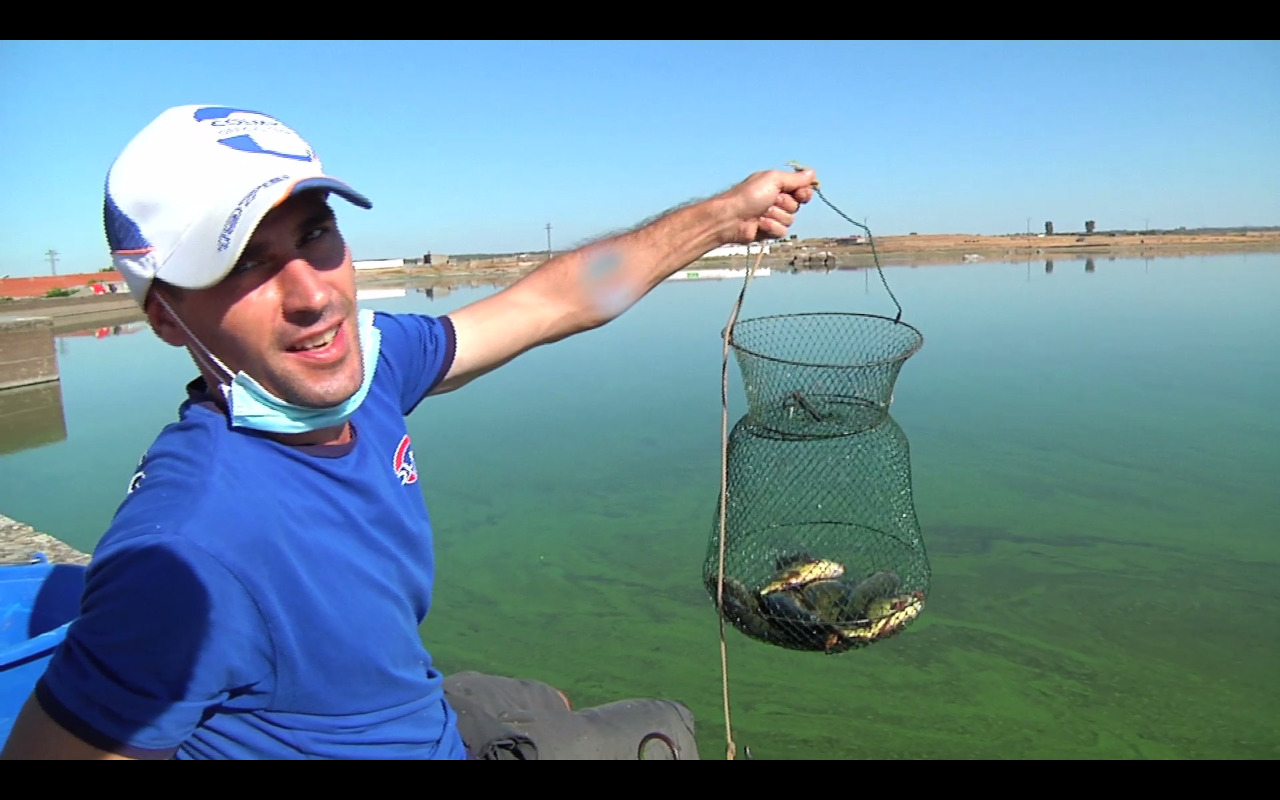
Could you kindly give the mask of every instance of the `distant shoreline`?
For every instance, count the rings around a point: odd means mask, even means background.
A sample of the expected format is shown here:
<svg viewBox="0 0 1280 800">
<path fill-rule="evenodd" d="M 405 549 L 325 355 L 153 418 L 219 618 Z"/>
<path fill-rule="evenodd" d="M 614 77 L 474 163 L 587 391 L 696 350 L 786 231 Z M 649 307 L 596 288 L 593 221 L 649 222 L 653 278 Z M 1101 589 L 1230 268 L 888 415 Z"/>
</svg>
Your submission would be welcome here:
<svg viewBox="0 0 1280 800">
<path fill-rule="evenodd" d="M 983 260 L 1024 261 L 1029 259 L 1110 256 L 1131 258 L 1158 257 L 1238 252 L 1280 252 L 1280 231 L 1260 231 L 1240 234 L 1113 234 L 1109 233 L 1044 235 L 1032 234 L 989 236 L 962 234 L 938 234 L 874 237 L 874 251 L 883 263 L 964 261 L 966 256 L 980 256 Z M 829 253 L 839 260 L 863 258 L 872 262 L 872 242 L 850 244 L 847 239 L 825 239 L 792 243 L 784 242 L 771 250 L 770 257 L 812 259 L 817 251 Z"/>
<path fill-rule="evenodd" d="M 1025 263 L 1029 261 L 1057 261 L 1129 258 L 1175 258 L 1210 254 L 1280 252 L 1280 231 L 1243 235 L 1181 235 L 1175 234 L 1119 236 L 1095 235 L 1015 236 L 933 235 L 874 237 L 874 256 L 871 244 L 841 244 L 839 239 L 824 239 L 772 242 L 760 265 L 776 271 L 822 271 L 873 266 L 877 257 L 882 266 L 962 265 L 968 262 Z M 381 270 L 357 275 L 359 285 L 408 284 L 415 287 L 443 286 L 448 289 L 508 285 L 542 264 L 502 264 L 497 258 L 483 261 L 461 261 L 439 266 Z M 693 264 L 712 268 L 742 268 L 756 261 L 757 254 L 702 258 Z"/>
<path fill-rule="evenodd" d="M 1170 258 L 1227 253 L 1280 252 L 1280 230 L 1253 233 L 1212 235 L 1164 233 L 1155 235 L 1066 234 L 1053 236 L 1027 235 L 986 236 L 937 234 L 874 238 L 875 255 L 883 266 L 959 265 L 968 262 L 1022 263 L 1038 261 L 1132 258 Z M 480 260 L 460 260 L 442 264 L 357 272 L 357 287 L 373 287 L 400 284 L 444 294 L 460 288 L 500 287 L 511 284 L 543 263 L 492 258 Z M 0 279 L 0 315 L 53 316 L 58 330 L 77 325 L 88 327 L 139 320 L 144 316 L 127 294 L 63 297 L 16 297 L 5 293 L 6 286 L 20 286 L 32 279 Z M 858 269 L 874 265 L 871 242 L 854 244 L 840 238 L 772 242 L 761 264 L 777 271 L 829 271 L 833 269 Z M 694 263 L 710 267 L 742 268 L 758 257 L 754 254 L 701 259 Z M 61 276 L 64 281 L 83 279 L 79 285 L 103 279 L 103 273 L 90 273 L 78 276 Z"/>
</svg>

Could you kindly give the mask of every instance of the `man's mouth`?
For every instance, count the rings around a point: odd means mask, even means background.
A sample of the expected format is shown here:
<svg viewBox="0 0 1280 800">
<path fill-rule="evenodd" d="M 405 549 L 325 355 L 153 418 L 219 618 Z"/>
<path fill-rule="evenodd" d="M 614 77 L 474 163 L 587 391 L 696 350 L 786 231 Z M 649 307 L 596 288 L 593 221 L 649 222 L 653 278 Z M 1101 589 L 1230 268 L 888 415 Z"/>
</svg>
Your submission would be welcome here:
<svg viewBox="0 0 1280 800">
<path fill-rule="evenodd" d="M 298 343 L 288 348 L 290 352 L 305 352 L 324 348 L 329 346 L 335 339 L 338 333 L 339 328 L 335 327 L 327 332 L 316 336 Z"/>
</svg>

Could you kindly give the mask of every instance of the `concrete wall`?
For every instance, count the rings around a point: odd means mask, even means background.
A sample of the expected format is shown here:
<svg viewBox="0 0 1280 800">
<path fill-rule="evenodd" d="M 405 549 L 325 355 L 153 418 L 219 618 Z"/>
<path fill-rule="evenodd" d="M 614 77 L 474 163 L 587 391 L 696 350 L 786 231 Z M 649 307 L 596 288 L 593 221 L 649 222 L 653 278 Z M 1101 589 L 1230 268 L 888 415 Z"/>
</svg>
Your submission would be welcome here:
<svg viewBox="0 0 1280 800">
<path fill-rule="evenodd" d="M 91 555 L 79 551 L 51 536 L 37 531 L 25 524 L 0 515 L 0 562 L 13 563 L 28 563 L 35 552 L 43 552 L 51 563 L 89 564 L 91 560 Z"/>
<path fill-rule="evenodd" d="M 60 379 L 53 333 L 53 320 L 49 317 L 0 316 L 0 390 Z"/>
</svg>

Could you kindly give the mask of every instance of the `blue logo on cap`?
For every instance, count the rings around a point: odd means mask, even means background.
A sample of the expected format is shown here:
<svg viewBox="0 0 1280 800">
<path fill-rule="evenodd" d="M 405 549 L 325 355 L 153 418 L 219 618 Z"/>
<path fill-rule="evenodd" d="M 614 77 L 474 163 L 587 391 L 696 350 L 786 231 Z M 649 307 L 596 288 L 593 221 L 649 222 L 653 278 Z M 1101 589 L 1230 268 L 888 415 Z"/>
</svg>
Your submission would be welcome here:
<svg viewBox="0 0 1280 800">
<path fill-rule="evenodd" d="M 198 122 L 210 121 L 216 126 L 224 125 L 238 130 L 247 127 L 288 129 L 282 123 L 270 116 L 256 111 L 227 107 L 209 107 L 198 109 L 193 118 Z M 314 153 L 300 154 L 280 152 L 263 148 L 253 137 L 253 132 L 229 136 L 218 140 L 220 144 L 243 152 L 264 154 L 296 160 L 309 162 L 314 160 Z M 238 113 L 256 115 L 262 119 L 230 119 L 231 115 Z"/>
<path fill-rule="evenodd" d="M 207 107 L 196 110 L 193 118 L 197 121 L 204 121 L 212 119 L 225 119 L 234 113 L 242 113 L 255 115 L 270 118 L 270 116 L 254 110 L 242 109 L 227 107 Z"/>
</svg>

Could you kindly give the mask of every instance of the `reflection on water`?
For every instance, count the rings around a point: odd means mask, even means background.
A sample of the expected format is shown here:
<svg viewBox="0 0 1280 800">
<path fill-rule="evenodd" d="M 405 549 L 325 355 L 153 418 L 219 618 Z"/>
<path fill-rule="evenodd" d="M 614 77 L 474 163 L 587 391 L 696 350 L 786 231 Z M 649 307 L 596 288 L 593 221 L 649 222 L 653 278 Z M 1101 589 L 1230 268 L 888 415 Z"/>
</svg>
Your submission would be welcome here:
<svg viewBox="0 0 1280 800">
<path fill-rule="evenodd" d="M 29 386 L 0 390 L 0 456 L 40 447 L 65 440 L 67 433 L 63 410 L 61 381 L 55 380 Z"/>
<path fill-rule="evenodd" d="M 150 325 L 144 320 L 63 332 L 55 334 L 55 339 L 86 338 L 102 339 L 114 336 L 129 335 L 148 330 Z"/>
<path fill-rule="evenodd" d="M 75 330 L 56 330 L 54 337 L 55 345 L 60 356 L 66 355 L 69 351 L 69 340 L 86 339 L 100 340 L 150 331 L 149 325 L 144 319 L 135 321 Z M 65 320 L 61 325 L 66 325 Z"/>
<path fill-rule="evenodd" d="M 63 441 L 68 437 L 63 404 L 63 381 L 59 379 L 29 386 L 0 390 L 0 456 L 38 448 Z M 55 347 L 60 357 L 70 353 L 68 342 L 72 340 L 99 340 L 149 331 L 149 326 L 144 320 L 55 333 L 53 337 Z"/>
</svg>

